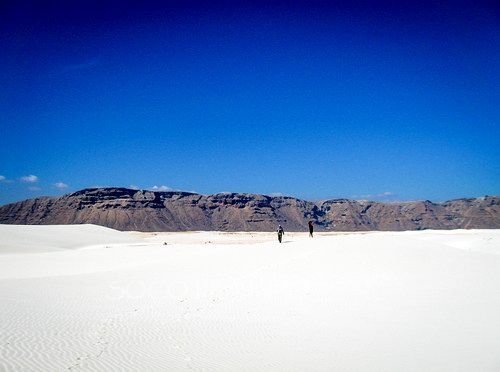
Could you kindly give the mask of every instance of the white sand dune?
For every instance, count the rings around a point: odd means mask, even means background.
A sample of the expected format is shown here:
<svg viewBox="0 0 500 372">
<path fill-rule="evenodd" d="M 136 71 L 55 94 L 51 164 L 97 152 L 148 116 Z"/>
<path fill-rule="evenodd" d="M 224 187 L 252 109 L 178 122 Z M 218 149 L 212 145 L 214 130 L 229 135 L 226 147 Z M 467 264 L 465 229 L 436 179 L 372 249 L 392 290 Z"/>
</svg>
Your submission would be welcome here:
<svg viewBox="0 0 500 372">
<path fill-rule="evenodd" d="M 104 227 L 89 224 L 77 225 L 0 225 L 0 253 L 22 253 L 33 252 L 38 253 L 48 251 L 53 251 L 86 247 L 94 245 L 108 245 L 139 242 L 140 240 L 126 233 Z"/>
<path fill-rule="evenodd" d="M 0 371 L 454 371 L 500 371 L 500 230 L 389 232 L 338 234 L 319 234 L 312 240 L 305 234 L 285 234 L 285 244 L 278 244 L 273 233 L 222 233 L 212 232 L 148 234 L 119 232 L 95 226 L 0 226 Z"/>
</svg>

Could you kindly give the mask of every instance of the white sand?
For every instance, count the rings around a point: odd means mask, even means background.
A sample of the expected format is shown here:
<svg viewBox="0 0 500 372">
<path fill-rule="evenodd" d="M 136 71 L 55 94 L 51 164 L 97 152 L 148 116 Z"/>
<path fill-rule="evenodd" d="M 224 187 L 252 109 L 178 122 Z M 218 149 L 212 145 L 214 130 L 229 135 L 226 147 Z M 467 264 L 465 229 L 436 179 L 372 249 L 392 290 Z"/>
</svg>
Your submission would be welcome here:
<svg viewBox="0 0 500 372">
<path fill-rule="evenodd" d="M 123 232 L 95 225 L 86 224 L 84 225 L 24 225 L 20 226 L 10 225 L 0 225 L 0 253 L 18 253 L 54 251 L 86 247 L 96 245 L 110 245 L 124 243 L 142 242 L 141 240 L 133 236 L 127 232 Z"/>
<path fill-rule="evenodd" d="M 278 244 L 273 233 L 217 233 L 213 232 L 152 234 L 122 233 L 96 226 L 0 226 L 0 371 L 376 371 L 500 371 L 500 230 L 438 231 L 387 233 L 319 234 L 312 240 L 305 234 L 285 234 L 285 244 Z"/>
</svg>

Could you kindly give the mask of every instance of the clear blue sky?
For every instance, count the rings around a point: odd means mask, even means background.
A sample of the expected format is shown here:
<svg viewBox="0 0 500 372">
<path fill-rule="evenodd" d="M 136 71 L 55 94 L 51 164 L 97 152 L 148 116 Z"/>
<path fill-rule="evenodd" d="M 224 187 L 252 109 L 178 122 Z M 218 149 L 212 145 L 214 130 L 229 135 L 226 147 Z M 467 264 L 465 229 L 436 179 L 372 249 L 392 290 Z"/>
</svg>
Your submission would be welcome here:
<svg viewBox="0 0 500 372">
<path fill-rule="evenodd" d="M 383 2 L 282 2 L 170 3 L 107 1 L 36 2 L 6 1 L 0 7 L 0 204 L 42 195 L 57 195 L 91 186 L 167 187 L 209 194 L 222 191 L 284 194 L 309 199 L 348 197 L 384 200 L 443 199 L 500 194 L 500 8 L 493 2 Z"/>
</svg>

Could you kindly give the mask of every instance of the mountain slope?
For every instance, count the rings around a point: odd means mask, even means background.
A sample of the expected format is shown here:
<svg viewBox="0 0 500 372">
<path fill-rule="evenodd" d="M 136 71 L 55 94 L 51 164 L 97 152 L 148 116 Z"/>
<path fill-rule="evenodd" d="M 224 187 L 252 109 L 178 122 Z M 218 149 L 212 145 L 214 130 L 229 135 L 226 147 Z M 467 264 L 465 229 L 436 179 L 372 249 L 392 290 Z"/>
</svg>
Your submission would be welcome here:
<svg viewBox="0 0 500 372">
<path fill-rule="evenodd" d="M 337 231 L 398 230 L 476 228 L 500 228 L 500 197 L 487 197 L 468 199 L 460 199 L 439 203 L 423 201 L 400 203 L 386 203 L 338 199 L 316 202 L 311 202 L 289 197 L 275 197 L 253 194 L 223 193 L 211 195 L 203 195 L 185 192 L 164 192 L 115 188 L 92 188 L 59 197 L 48 197 L 31 199 L 6 205 L 0 207 L 0 224 L 75 224 L 90 223 L 121 230 L 158 231 L 212 230 L 235 231 L 273 231 L 280 222 L 288 231 L 302 231 L 307 229 L 307 221 L 313 220 L 317 230 Z"/>
</svg>

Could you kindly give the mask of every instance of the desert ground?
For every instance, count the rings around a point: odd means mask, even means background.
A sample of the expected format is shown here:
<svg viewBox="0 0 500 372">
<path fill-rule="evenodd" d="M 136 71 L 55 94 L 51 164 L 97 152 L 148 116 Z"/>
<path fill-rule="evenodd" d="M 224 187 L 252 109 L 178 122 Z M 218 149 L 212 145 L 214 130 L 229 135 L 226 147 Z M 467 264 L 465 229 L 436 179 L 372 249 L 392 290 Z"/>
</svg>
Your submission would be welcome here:
<svg viewBox="0 0 500 372">
<path fill-rule="evenodd" d="M 320 233 L 311 238 L 305 233 L 286 233 L 283 244 L 279 244 L 274 233 L 232 233 L 210 232 L 156 233 L 122 232 L 92 225 L 44 226 L 0 225 L 0 371 L 441 371 L 500 371 L 500 230 L 472 230 L 348 233 Z"/>
</svg>

